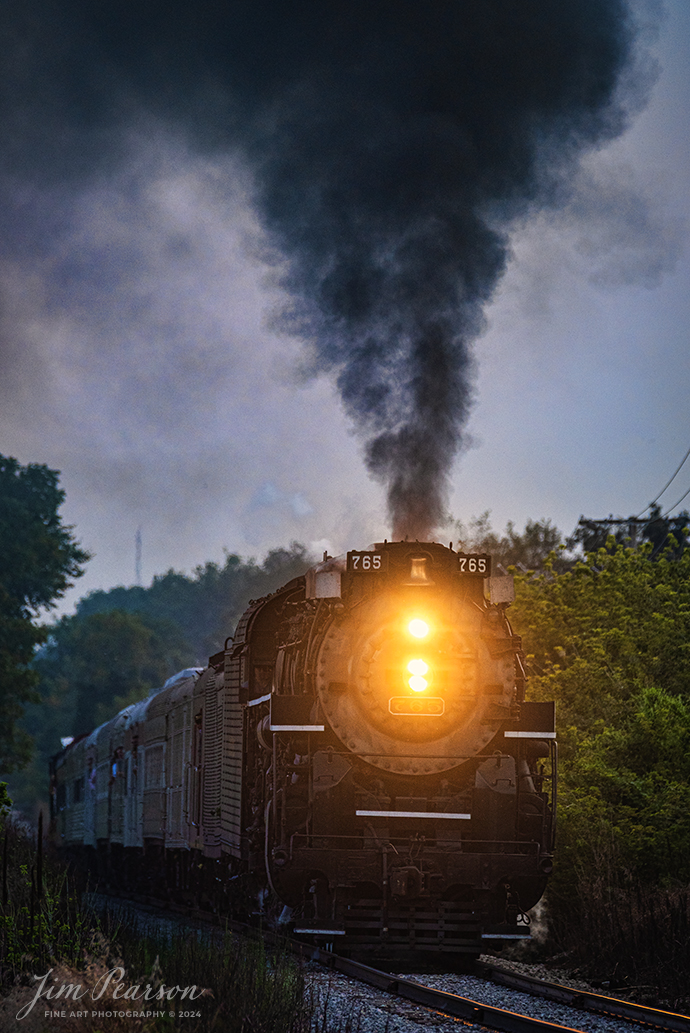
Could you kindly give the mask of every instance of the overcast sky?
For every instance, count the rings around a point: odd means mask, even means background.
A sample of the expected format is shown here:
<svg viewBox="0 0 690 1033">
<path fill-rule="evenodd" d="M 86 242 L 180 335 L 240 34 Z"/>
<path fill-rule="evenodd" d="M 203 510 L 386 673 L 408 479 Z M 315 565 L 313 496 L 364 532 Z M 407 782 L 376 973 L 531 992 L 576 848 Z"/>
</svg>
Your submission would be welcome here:
<svg viewBox="0 0 690 1033">
<path fill-rule="evenodd" d="M 271 315 L 281 298 L 250 200 L 250 176 L 238 152 L 200 153 L 171 122 L 138 112 L 121 138 L 121 160 L 84 181 L 12 184 L 11 235 L 28 245 L 2 249 L 0 260 L 2 359 L 0 398 L 0 453 L 58 468 L 67 497 L 62 514 L 93 557 L 67 604 L 90 590 L 135 582 L 135 534 L 141 527 L 143 582 L 171 567 L 188 572 L 208 559 L 222 562 L 224 549 L 261 559 L 269 549 L 298 539 L 319 552 L 339 553 L 391 535 L 383 489 L 367 475 L 360 443 L 329 376 L 307 377 L 303 345 L 271 329 Z M 494 527 L 548 517 L 569 533 L 580 515 L 637 514 L 657 494 L 690 445 L 688 330 L 690 311 L 687 211 L 690 197 L 690 3 L 668 0 L 653 50 L 659 73 L 648 103 L 622 137 L 584 160 L 569 202 L 556 214 L 530 214 L 513 230 L 509 266 L 486 312 L 486 329 L 473 346 L 476 366 L 468 445 L 452 466 L 451 512 L 465 521 L 489 509 Z M 670 507 L 690 486 L 690 460 L 661 501 Z"/>
</svg>

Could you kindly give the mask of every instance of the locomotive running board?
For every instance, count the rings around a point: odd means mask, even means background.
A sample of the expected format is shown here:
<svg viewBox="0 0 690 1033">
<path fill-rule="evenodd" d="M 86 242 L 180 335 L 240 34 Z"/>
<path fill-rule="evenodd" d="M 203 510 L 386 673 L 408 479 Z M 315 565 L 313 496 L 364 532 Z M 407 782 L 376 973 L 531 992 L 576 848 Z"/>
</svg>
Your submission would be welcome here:
<svg viewBox="0 0 690 1033">
<path fill-rule="evenodd" d="M 481 940 L 518 940 L 531 939 L 531 933 L 528 931 L 524 933 L 481 933 Z"/>
<path fill-rule="evenodd" d="M 355 815 L 361 817 L 413 818 L 471 820 L 471 814 L 467 813 L 432 812 L 410 811 L 384 810 L 356 810 Z"/>
<path fill-rule="evenodd" d="M 345 935 L 345 929 L 311 928 L 304 928 L 295 928 L 293 931 L 294 934 L 303 934 L 325 936 Z"/>
<path fill-rule="evenodd" d="M 545 739 L 556 739 L 556 731 L 519 731 L 505 730 L 503 734 L 505 738 Z"/>
<path fill-rule="evenodd" d="M 302 725 L 274 724 L 270 724 L 270 732 L 325 732 L 325 725 Z"/>
</svg>

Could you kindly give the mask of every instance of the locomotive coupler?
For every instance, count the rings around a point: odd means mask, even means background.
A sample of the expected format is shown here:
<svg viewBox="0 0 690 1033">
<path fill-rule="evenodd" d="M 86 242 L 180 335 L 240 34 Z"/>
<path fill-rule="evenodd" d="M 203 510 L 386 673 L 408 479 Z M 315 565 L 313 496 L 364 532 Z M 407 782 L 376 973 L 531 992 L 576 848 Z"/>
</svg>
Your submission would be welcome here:
<svg viewBox="0 0 690 1033">
<path fill-rule="evenodd" d="M 390 890 L 393 895 L 399 897 L 418 897 L 422 895 L 424 887 L 424 876 L 421 870 L 415 866 L 407 866 L 402 868 L 394 869 L 390 873 Z"/>
</svg>

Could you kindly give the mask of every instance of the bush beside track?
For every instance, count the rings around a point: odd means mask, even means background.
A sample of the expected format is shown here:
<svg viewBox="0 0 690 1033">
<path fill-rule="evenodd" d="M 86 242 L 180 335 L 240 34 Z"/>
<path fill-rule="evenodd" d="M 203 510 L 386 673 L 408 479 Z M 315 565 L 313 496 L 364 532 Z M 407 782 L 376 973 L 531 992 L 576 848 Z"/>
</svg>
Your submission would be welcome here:
<svg viewBox="0 0 690 1033">
<path fill-rule="evenodd" d="M 66 866 L 51 856 L 43 857 L 32 831 L 8 818 L 2 824 L 3 870 L 6 874 L 0 921 L 0 1031 L 21 1029 L 23 1033 L 39 1033 L 55 1027 L 56 1020 L 44 1017 L 44 1011 L 54 1009 L 66 1012 L 59 1020 L 60 1033 L 94 1033 L 107 1018 L 108 1033 L 138 1033 L 179 1028 L 182 1022 L 187 1033 L 206 1033 L 217 1029 L 227 1033 L 302 1033 L 311 1028 L 313 1009 L 299 965 L 284 952 L 267 950 L 261 943 L 249 944 L 227 933 L 212 942 L 181 930 L 173 934 L 107 915 L 99 916 L 81 901 L 83 890 Z M 80 984 L 83 997 L 79 1002 L 40 999 L 21 1021 L 15 1016 L 33 1000 L 38 985 L 33 977 L 45 975 L 52 968 L 50 979 L 56 986 Z M 184 987 L 197 986 L 192 1003 L 175 993 L 160 1000 L 155 997 L 162 988 Z M 140 986 L 138 1002 L 112 997 L 118 981 L 130 986 Z M 111 978 L 108 988 L 99 996 L 109 972 L 121 967 L 125 974 Z M 147 1000 L 144 996 L 147 985 L 151 987 Z"/>
</svg>

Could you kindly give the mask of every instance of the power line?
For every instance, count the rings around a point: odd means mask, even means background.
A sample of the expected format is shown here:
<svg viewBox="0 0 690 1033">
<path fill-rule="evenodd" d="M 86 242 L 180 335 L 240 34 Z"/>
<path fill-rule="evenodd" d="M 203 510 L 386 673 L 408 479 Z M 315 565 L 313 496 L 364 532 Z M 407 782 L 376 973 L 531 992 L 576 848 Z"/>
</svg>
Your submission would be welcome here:
<svg viewBox="0 0 690 1033">
<path fill-rule="evenodd" d="M 636 519 L 640 517 L 652 507 L 664 493 L 673 481 L 684 465 L 690 454 L 690 447 L 685 454 L 681 462 L 669 480 L 651 503 L 637 515 Z M 682 498 L 674 505 L 678 505 L 690 492 L 690 488 Z M 667 512 L 666 516 L 676 506 L 672 506 Z"/>
</svg>

